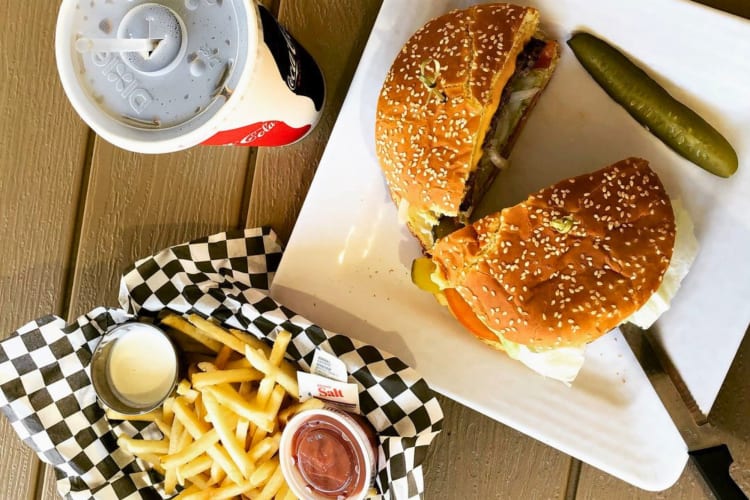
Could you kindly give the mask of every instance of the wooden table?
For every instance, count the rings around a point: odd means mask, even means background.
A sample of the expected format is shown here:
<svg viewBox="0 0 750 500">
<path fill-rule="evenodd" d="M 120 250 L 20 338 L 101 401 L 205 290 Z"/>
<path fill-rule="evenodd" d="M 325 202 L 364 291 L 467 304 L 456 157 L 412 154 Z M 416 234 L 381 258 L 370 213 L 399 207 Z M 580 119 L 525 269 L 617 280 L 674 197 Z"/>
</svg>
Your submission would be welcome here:
<svg viewBox="0 0 750 500">
<path fill-rule="evenodd" d="M 73 111 L 61 88 L 55 66 L 53 46 L 57 2 L 34 0 L 5 0 L 0 3 L 0 18 L 5 22 L 0 37 L 0 166 L 0 231 L 2 254 L 0 265 L 0 332 L 6 334 L 27 321 L 50 312 L 70 320 L 98 305 L 116 305 L 119 277 L 124 268 L 137 258 L 176 243 L 228 229 L 270 224 L 285 241 L 289 237 L 382 0 L 269 0 L 265 2 L 318 61 L 326 75 L 329 95 L 324 118 L 312 135 L 298 145 L 277 149 L 199 147 L 176 154 L 153 156 L 128 153 L 110 145 L 93 134 Z M 447 427 L 432 447 L 426 463 L 427 498 L 583 498 L 705 498 L 709 495 L 693 466 L 688 466 L 676 485 L 659 495 L 642 491 L 443 397 Z M 750 377 L 750 338 L 746 338 L 710 417 L 722 431 L 737 460 L 736 476 L 750 492 L 750 400 L 747 381 Z M 0 421 L 0 499 L 55 498 L 54 476 L 18 439 L 4 417 Z M 714 5 L 750 18 L 749 0 L 705 0 Z"/>
</svg>

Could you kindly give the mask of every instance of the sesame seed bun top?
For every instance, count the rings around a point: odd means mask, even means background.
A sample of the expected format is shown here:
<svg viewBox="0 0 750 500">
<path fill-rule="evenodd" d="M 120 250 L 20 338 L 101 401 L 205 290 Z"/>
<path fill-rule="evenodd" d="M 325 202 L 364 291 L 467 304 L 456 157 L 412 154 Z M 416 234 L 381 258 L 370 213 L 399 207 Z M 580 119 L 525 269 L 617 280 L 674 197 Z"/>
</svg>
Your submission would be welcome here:
<svg viewBox="0 0 750 500">
<path fill-rule="evenodd" d="M 418 228 L 425 215 L 434 220 L 442 215 L 457 216 L 465 192 L 467 179 L 476 166 L 482 154 L 481 146 L 493 115 L 498 107 L 503 88 L 513 73 L 517 56 L 535 32 L 538 24 L 538 13 L 535 9 L 506 4 L 487 4 L 450 12 L 427 23 L 408 40 L 397 56 L 385 79 L 378 102 L 376 120 L 376 152 L 394 201 L 401 207 L 403 200 L 412 209 L 406 223 L 426 248 L 432 247 L 432 235 Z"/>
<path fill-rule="evenodd" d="M 629 158 L 593 173 L 562 181 L 531 196 L 520 204 L 488 216 L 438 241 L 433 249 L 433 260 L 450 287 L 454 287 L 486 326 L 509 340 L 535 349 L 582 345 L 606 333 L 643 306 L 658 288 L 671 260 L 675 237 L 675 223 L 671 202 L 660 181 L 645 159 Z"/>
</svg>

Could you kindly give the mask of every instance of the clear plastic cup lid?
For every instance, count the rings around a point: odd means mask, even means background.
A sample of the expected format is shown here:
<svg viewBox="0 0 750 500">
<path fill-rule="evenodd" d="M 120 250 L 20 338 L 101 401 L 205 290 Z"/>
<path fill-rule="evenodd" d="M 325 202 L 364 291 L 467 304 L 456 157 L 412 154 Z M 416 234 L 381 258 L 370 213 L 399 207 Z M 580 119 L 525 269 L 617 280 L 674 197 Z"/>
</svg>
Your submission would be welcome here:
<svg viewBox="0 0 750 500">
<path fill-rule="evenodd" d="M 56 39 L 58 64 L 64 87 L 75 108 L 96 131 L 111 140 L 112 136 L 135 140 L 160 141 L 183 137 L 201 128 L 219 113 L 237 87 L 248 78 L 247 71 L 257 50 L 259 35 L 254 3 L 246 0 L 171 0 L 149 1 L 127 0 L 99 1 L 64 0 L 59 14 Z"/>
</svg>

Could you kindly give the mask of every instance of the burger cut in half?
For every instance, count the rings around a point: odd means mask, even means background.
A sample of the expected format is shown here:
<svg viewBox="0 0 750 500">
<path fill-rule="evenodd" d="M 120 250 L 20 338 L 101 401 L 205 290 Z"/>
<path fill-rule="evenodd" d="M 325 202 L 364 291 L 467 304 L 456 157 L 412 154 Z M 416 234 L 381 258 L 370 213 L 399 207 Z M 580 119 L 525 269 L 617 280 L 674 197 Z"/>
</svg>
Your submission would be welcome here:
<svg viewBox="0 0 750 500">
<path fill-rule="evenodd" d="M 437 239 L 467 223 L 472 210 L 500 170 L 505 167 L 512 146 L 527 116 L 550 79 L 559 58 L 558 42 L 545 39 L 538 30 L 539 14 L 536 9 L 506 4 L 487 4 L 450 12 L 427 23 L 410 38 L 396 57 L 385 79 L 378 102 L 376 120 L 376 152 L 394 201 L 398 207 L 400 216 L 425 249 L 429 250 Z"/>
<path fill-rule="evenodd" d="M 569 383 L 575 378 L 583 362 L 584 346 L 627 320 L 646 329 L 667 309 L 697 252 L 692 223 L 679 203 L 671 202 L 660 181 L 645 159 L 629 158 L 593 173 L 565 180 L 530 196 L 522 203 L 487 216 L 439 240 L 432 249 L 432 256 L 418 260 L 414 269 L 424 288 L 436 293 L 462 325 L 484 342 L 507 353 L 543 375 Z"/>
</svg>

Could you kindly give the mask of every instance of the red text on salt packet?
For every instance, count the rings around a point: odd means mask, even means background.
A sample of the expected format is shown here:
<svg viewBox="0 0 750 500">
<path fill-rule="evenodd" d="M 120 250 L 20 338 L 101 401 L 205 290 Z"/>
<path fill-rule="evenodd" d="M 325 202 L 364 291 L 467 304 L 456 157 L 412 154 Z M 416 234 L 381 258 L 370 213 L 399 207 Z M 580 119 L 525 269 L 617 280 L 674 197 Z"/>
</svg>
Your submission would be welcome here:
<svg viewBox="0 0 750 500">
<path fill-rule="evenodd" d="M 316 350 L 311 367 L 312 373 L 298 371 L 297 376 L 299 389 L 300 403 L 312 398 L 320 399 L 333 404 L 350 413 L 360 414 L 359 397 L 359 390 L 357 384 L 347 382 L 346 366 L 343 362 L 330 354 L 320 350 Z"/>
</svg>

